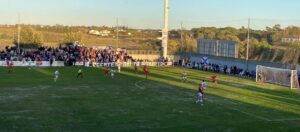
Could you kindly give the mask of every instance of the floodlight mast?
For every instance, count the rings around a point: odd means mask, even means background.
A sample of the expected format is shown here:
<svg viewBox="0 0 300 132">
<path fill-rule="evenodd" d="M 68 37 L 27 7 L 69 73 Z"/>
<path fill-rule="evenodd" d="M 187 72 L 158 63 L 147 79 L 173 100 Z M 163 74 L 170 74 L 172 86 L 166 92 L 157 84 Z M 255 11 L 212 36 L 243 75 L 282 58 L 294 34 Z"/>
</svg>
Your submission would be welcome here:
<svg viewBox="0 0 300 132">
<path fill-rule="evenodd" d="M 249 66 L 249 51 L 250 37 L 250 17 L 248 20 L 248 26 L 247 39 L 246 55 L 246 70 L 248 70 Z"/>
<path fill-rule="evenodd" d="M 169 17 L 168 19 L 169 11 L 169 0 L 164 0 L 164 27 L 162 31 L 162 46 L 163 54 L 163 58 L 166 59 L 168 54 L 168 27 L 169 19 L 168 21 Z"/>
<path fill-rule="evenodd" d="M 20 33 L 21 29 L 20 24 L 20 14 L 18 14 L 18 24 L 17 29 L 18 27 L 17 38 L 17 53 L 19 56 L 20 52 Z"/>
</svg>

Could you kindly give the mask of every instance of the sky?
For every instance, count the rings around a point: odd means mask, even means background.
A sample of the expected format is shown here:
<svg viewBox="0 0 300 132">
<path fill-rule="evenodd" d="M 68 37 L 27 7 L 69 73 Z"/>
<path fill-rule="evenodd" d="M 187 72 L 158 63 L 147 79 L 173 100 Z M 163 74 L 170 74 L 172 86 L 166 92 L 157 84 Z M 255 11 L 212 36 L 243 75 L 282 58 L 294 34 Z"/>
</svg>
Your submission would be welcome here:
<svg viewBox="0 0 300 132">
<path fill-rule="evenodd" d="M 118 17 L 119 25 L 142 29 L 150 28 L 153 29 L 161 29 L 163 26 L 163 22 L 164 0 L 0 0 L 0 24 L 16 24 L 18 21 L 18 13 L 21 17 L 21 23 L 28 24 L 32 24 L 53 25 L 57 24 L 68 25 L 82 25 L 89 26 L 93 25 L 98 26 L 115 26 Z M 250 27 L 255 28 L 262 29 L 268 26 L 270 27 L 280 23 L 283 27 L 291 25 L 300 26 L 300 0 L 170 0 L 170 16 L 169 14 L 170 21 L 169 28 L 176 29 L 180 28 L 181 22 L 183 23 L 183 28 L 189 29 L 195 27 L 211 26 L 220 27 L 225 27 L 229 26 L 234 27 L 239 27 L 243 26 L 247 27 L 248 18 L 250 18 Z"/>
</svg>

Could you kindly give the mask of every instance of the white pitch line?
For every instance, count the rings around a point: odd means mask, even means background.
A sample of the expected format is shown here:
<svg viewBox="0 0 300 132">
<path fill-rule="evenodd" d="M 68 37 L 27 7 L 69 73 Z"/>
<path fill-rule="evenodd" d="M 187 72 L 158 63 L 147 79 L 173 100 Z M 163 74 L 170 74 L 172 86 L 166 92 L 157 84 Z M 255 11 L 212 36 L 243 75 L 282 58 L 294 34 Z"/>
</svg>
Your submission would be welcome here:
<svg viewBox="0 0 300 132">
<path fill-rule="evenodd" d="M 270 119 L 260 116 L 247 112 L 237 109 L 236 108 L 228 107 L 224 105 L 218 103 L 218 105 L 220 105 L 228 109 L 230 109 L 236 111 L 237 111 L 246 115 L 254 117 L 264 121 L 272 121 Z M 230 100 L 229 102 L 231 102 Z"/>
<path fill-rule="evenodd" d="M 237 111 L 246 115 L 254 117 L 259 119 L 262 120 L 270 122 L 274 122 L 289 121 L 296 121 L 300 120 L 300 118 L 293 118 L 279 119 L 269 119 L 265 117 L 260 116 L 244 111 L 243 111 L 239 109 L 235 108 L 227 107 L 221 104 L 218 104 L 229 109 L 231 109 Z"/>
<path fill-rule="evenodd" d="M 229 108 L 231 109 L 242 113 L 246 115 L 254 117 L 265 121 L 273 121 L 269 119 L 264 117 L 260 116 L 247 112 L 234 108 Z"/>
<path fill-rule="evenodd" d="M 288 118 L 284 119 L 273 119 L 269 121 L 275 122 L 288 121 L 296 121 L 300 120 L 300 118 Z"/>
<path fill-rule="evenodd" d="M 141 80 L 137 82 L 136 81 L 135 86 L 141 89 L 145 89 L 145 87 L 139 85 L 139 83 L 141 83 L 145 81 L 146 80 Z"/>
</svg>

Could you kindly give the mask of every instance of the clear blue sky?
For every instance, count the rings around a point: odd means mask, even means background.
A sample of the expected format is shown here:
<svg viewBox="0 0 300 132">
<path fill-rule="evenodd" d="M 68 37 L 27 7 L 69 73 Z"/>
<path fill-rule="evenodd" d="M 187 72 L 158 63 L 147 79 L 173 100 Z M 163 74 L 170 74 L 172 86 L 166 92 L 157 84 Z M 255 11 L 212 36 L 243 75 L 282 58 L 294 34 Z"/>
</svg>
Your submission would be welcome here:
<svg viewBox="0 0 300 132">
<path fill-rule="evenodd" d="M 121 25 L 137 28 L 154 28 L 158 29 L 163 27 L 163 0 L 0 0 L 0 24 L 13 24 L 17 23 L 17 14 L 21 13 L 21 22 L 28 24 L 38 24 L 51 25 L 55 24 L 74 25 L 95 25 L 100 26 L 104 25 L 111 26 L 115 26 L 117 16 Z M 300 25 L 300 0 L 170 0 L 170 28 L 180 28 L 180 21 L 183 21 L 185 28 L 208 26 L 218 26 L 216 27 L 232 26 L 236 27 L 247 26 L 247 18 L 252 18 L 251 28 L 262 28 L 266 26 L 272 26 L 277 23 L 278 23 L 284 26 L 291 25 Z"/>
</svg>

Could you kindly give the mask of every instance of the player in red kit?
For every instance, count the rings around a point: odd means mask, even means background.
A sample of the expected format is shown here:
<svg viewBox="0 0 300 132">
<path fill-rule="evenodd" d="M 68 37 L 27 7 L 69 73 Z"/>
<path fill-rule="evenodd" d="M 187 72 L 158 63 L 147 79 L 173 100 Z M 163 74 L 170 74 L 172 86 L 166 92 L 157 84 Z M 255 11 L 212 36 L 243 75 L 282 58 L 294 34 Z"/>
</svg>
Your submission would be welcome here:
<svg viewBox="0 0 300 132">
<path fill-rule="evenodd" d="M 9 75 L 11 72 L 12 74 L 13 66 L 13 62 L 12 61 L 7 63 L 8 65 L 7 64 L 8 70 Z"/>
<path fill-rule="evenodd" d="M 144 70 L 144 73 L 146 77 L 147 80 L 148 78 L 148 74 L 149 76 L 150 72 L 146 67 Z"/>
<path fill-rule="evenodd" d="M 147 67 L 145 64 L 143 67 L 143 71 L 144 71 L 148 68 Z"/>
<path fill-rule="evenodd" d="M 217 81 L 217 77 L 218 76 L 215 75 L 211 76 L 211 81 L 214 83 L 219 83 Z"/>
<path fill-rule="evenodd" d="M 200 83 L 202 84 L 199 84 L 198 89 L 198 94 L 196 102 L 197 104 L 200 103 L 201 105 L 202 106 L 203 106 L 204 100 L 204 92 L 207 86 L 206 82 L 204 80 Z"/>
</svg>

